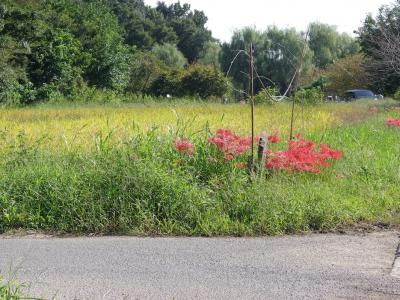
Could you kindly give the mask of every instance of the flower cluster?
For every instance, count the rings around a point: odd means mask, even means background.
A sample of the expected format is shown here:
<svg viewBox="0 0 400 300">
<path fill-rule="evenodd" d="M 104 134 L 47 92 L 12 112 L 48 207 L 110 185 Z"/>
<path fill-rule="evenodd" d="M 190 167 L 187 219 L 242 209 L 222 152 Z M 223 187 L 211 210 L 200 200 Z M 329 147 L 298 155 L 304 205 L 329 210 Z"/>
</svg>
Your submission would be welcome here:
<svg viewBox="0 0 400 300">
<path fill-rule="evenodd" d="M 339 160 L 343 154 L 340 150 L 334 150 L 328 145 L 324 144 L 318 145 L 312 141 L 303 139 L 300 135 L 296 135 L 294 140 L 288 141 L 288 149 L 284 151 L 278 151 L 268 150 L 267 155 L 266 168 L 272 170 L 301 171 L 316 173 L 320 173 L 322 168 L 329 167 L 332 160 Z M 214 136 L 209 139 L 209 143 L 216 146 L 219 151 L 223 154 L 226 161 L 231 161 L 235 158 L 247 152 L 251 149 L 252 141 L 252 137 L 241 137 L 226 129 L 219 129 Z M 188 139 L 180 139 L 175 141 L 176 150 L 182 153 L 190 154 L 194 154 L 194 146 Z M 278 144 L 281 140 L 278 132 L 276 132 L 268 137 L 269 142 L 273 144 Z M 242 162 L 238 162 L 234 165 L 239 169 L 243 169 L 247 166 Z M 210 158 L 210 161 L 216 162 L 216 158 Z"/>
<path fill-rule="evenodd" d="M 400 127 L 400 119 L 387 119 L 386 122 L 387 125 L 389 126 Z"/>
<path fill-rule="evenodd" d="M 182 153 L 193 154 L 194 150 L 194 146 L 189 140 L 185 139 L 177 139 L 175 142 L 175 146 L 176 150 Z"/>
<path fill-rule="evenodd" d="M 268 154 L 269 158 L 266 163 L 266 168 L 274 170 L 301 171 L 316 173 L 320 173 L 322 168 L 330 166 L 329 160 L 339 160 L 342 156 L 342 152 L 337 150 L 332 150 L 329 145 L 321 145 L 317 146 L 314 142 L 305 140 L 298 136 L 295 140 L 289 141 L 289 145 L 288 150 L 274 152 L 270 150 Z"/>
<path fill-rule="evenodd" d="M 279 131 L 276 131 L 275 133 L 269 136 L 268 137 L 268 141 L 271 143 L 276 144 L 280 142 L 281 140 L 279 133 Z"/>
<path fill-rule="evenodd" d="M 245 137 L 241 137 L 235 134 L 231 131 L 226 129 L 218 129 L 215 136 L 209 139 L 209 142 L 217 147 L 219 151 L 221 151 L 225 156 L 225 160 L 233 160 L 235 156 L 243 154 L 250 150 L 252 142 L 252 138 Z"/>
</svg>

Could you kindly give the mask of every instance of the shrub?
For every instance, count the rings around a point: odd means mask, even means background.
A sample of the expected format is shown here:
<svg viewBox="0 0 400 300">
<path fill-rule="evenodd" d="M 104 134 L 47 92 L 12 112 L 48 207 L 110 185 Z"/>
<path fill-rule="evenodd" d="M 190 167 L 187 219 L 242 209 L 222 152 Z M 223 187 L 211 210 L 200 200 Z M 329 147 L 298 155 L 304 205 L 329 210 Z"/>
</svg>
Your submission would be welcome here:
<svg viewBox="0 0 400 300">
<path fill-rule="evenodd" d="M 79 40 L 75 38 L 72 34 L 62 31 L 53 32 L 48 30 L 45 35 L 42 42 L 32 48 L 32 61 L 30 62 L 29 75 L 35 85 L 46 91 L 40 93 L 40 97 L 46 96 L 50 96 L 53 91 L 68 96 L 76 93 L 79 89 L 83 80 L 82 76 L 83 72 L 82 67 L 86 58 L 82 53 L 82 46 Z M 50 88 L 51 93 L 46 90 Z M 42 100 L 51 98 L 42 98 Z"/>
<path fill-rule="evenodd" d="M 130 63 L 130 79 L 126 91 L 132 93 L 142 93 L 147 92 L 154 82 L 159 76 L 167 71 L 167 69 L 163 62 L 153 54 L 150 52 L 145 52 L 137 51 L 133 56 Z"/>
<path fill-rule="evenodd" d="M 164 96 L 168 94 L 177 96 L 181 95 L 182 90 L 181 86 L 181 82 L 182 78 L 183 75 L 181 71 L 174 70 L 174 71 L 162 73 L 158 78 L 154 80 L 150 87 L 149 92 L 157 96 Z"/>
<path fill-rule="evenodd" d="M 228 91 L 228 82 L 223 73 L 216 68 L 211 66 L 197 65 L 192 65 L 186 70 L 185 74 L 182 79 L 182 91 L 184 95 L 195 96 L 199 96 L 202 98 L 207 98 L 211 96 L 215 96 L 220 97 L 224 96 Z"/>
<path fill-rule="evenodd" d="M 400 89 L 399 87 L 394 95 L 394 99 L 398 101 L 400 101 Z"/>
<path fill-rule="evenodd" d="M 275 102 L 272 97 L 277 95 L 277 89 L 273 87 L 270 87 L 266 89 L 262 89 L 254 98 L 255 105 L 256 104 L 267 104 L 271 105 L 275 103 Z"/>
<path fill-rule="evenodd" d="M 320 104 L 324 102 L 325 95 L 324 94 L 320 88 L 313 88 L 309 89 L 303 89 L 296 91 L 294 95 L 291 96 L 294 97 L 295 102 L 307 105 L 315 105 Z"/>
<path fill-rule="evenodd" d="M 0 102 L 6 104 L 19 104 L 21 100 L 21 96 L 19 92 L 19 91 L 22 87 L 21 86 L 16 79 L 10 76 L 6 76 L 8 77 L 1 77 L 0 80 Z"/>
</svg>

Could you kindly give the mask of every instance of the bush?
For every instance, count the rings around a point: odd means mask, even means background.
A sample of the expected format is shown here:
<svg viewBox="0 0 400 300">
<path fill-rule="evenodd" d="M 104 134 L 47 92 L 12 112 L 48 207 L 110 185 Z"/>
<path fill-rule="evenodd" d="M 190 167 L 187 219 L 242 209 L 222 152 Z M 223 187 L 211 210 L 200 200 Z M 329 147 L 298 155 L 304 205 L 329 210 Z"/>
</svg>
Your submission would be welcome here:
<svg viewBox="0 0 400 300">
<path fill-rule="evenodd" d="M 394 99 L 398 101 L 400 101 L 400 89 L 399 87 L 394 95 Z"/>
<path fill-rule="evenodd" d="M 211 66 L 197 65 L 193 65 L 187 69 L 182 79 L 182 87 L 184 95 L 193 96 L 199 96 L 202 98 L 207 98 L 211 96 L 215 96 L 220 97 L 224 96 L 228 91 L 228 82 L 223 73 L 216 68 Z"/>
<path fill-rule="evenodd" d="M 313 88 L 309 89 L 302 89 L 295 92 L 292 96 L 297 103 L 308 105 L 315 105 L 320 104 L 324 102 L 325 96 L 321 89 L 319 88 Z"/>
<path fill-rule="evenodd" d="M 77 92 L 79 89 L 83 80 L 82 76 L 83 72 L 82 67 L 84 57 L 82 57 L 82 47 L 80 41 L 71 34 L 63 31 L 52 32 L 48 31 L 43 39 L 39 44 L 32 47 L 32 60 L 30 63 L 30 77 L 36 86 L 46 90 L 50 87 L 50 91 L 55 91 L 67 96 Z M 40 93 L 42 97 L 50 95 L 48 90 Z"/>
<path fill-rule="evenodd" d="M 273 87 L 270 87 L 266 89 L 262 89 L 254 98 L 255 105 L 256 104 L 267 104 L 271 105 L 275 103 L 274 99 L 272 97 L 277 95 L 277 89 Z"/>
<path fill-rule="evenodd" d="M 165 96 L 168 94 L 176 96 L 180 96 L 182 92 L 181 83 L 183 75 L 181 71 L 174 70 L 174 71 L 162 73 L 158 78 L 154 80 L 149 90 L 150 93 L 159 96 Z"/>
<path fill-rule="evenodd" d="M 0 78 L 0 102 L 4 104 L 10 105 L 11 104 L 19 104 L 21 100 L 21 96 L 19 92 L 19 91 L 22 87 L 15 78 L 9 77 L 4 77 Z"/>
<path fill-rule="evenodd" d="M 137 51 L 133 56 L 130 65 L 130 79 L 126 91 L 132 93 L 142 93 L 147 92 L 157 78 L 167 70 L 167 68 L 162 61 L 150 52 L 145 52 Z"/>
</svg>

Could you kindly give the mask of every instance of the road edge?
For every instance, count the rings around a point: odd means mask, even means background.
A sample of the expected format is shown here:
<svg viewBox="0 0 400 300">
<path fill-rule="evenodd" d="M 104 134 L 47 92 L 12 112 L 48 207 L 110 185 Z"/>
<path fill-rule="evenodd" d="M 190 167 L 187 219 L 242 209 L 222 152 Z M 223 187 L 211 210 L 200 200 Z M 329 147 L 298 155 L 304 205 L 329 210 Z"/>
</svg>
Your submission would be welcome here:
<svg viewBox="0 0 400 300">
<path fill-rule="evenodd" d="M 396 250 L 394 261 L 392 266 L 392 270 L 390 274 L 392 277 L 399 278 L 400 280 L 400 244 L 399 244 Z"/>
</svg>

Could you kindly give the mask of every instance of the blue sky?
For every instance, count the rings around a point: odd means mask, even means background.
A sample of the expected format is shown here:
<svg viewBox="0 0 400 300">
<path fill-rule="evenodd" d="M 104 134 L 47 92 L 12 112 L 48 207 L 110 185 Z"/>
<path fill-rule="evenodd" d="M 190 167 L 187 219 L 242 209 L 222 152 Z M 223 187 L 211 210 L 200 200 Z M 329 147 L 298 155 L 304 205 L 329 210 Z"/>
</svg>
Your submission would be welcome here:
<svg viewBox="0 0 400 300">
<path fill-rule="evenodd" d="M 381 5 L 393 3 L 393 0 L 247 0 L 243 1 L 233 0 L 187 0 L 180 3 L 185 2 L 191 4 L 192 8 L 202 10 L 205 12 L 209 19 L 207 27 L 212 30 L 214 36 L 222 41 L 229 41 L 233 31 L 238 28 L 246 26 L 255 26 L 260 30 L 264 29 L 269 25 L 276 25 L 279 27 L 294 27 L 300 30 L 306 30 L 308 23 L 315 21 L 337 25 L 339 32 L 346 32 L 351 34 L 355 30 L 361 25 L 363 20 L 368 13 L 376 14 Z M 147 5 L 155 6 L 158 0 L 144 0 Z M 177 2 L 177 0 L 165 0 L 166 4 Z"/>
</svg>

